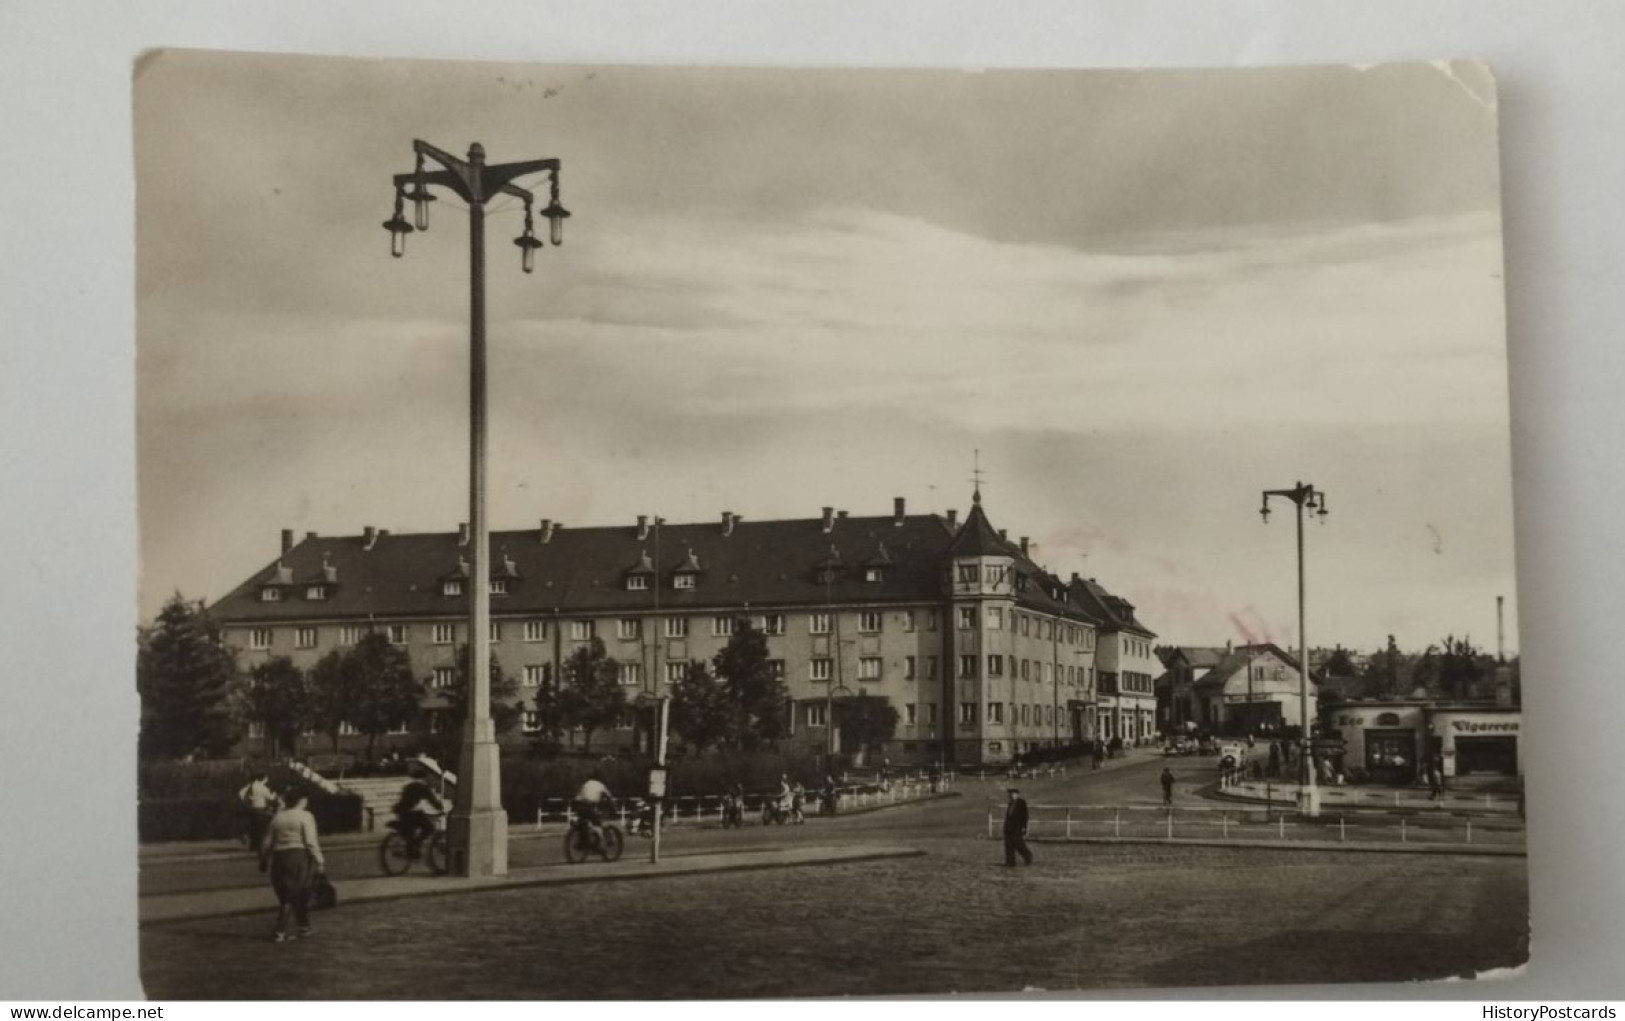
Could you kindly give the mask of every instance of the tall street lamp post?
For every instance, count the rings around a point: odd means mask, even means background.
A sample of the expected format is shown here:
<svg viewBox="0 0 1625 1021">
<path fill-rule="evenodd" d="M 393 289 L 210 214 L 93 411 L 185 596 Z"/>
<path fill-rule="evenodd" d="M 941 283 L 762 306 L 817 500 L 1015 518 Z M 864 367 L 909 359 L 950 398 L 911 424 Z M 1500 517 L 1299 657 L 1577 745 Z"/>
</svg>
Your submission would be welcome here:
<svg viewBox="0 0 1625 1021">
<path fill-rule="evenodd" d="M 1323 492 L 1299 481 L 1291 490 L 1267 490 L 1262 493 L 1261 517 L 1267 525 L 1270 511 L 1269 504 L 1270 497 L 1282 497 L 1292 501 L 1296 508 L 1298 604 L 1298 629 L 1300 660 L 1300 778 L 1303 811 L 1310 815 L 1318 815 L 1319 799 L 1312 761 L 1312 742 L 1308 713 L 1309 660 L 1305 628 L 1305 584 L 1303 518 L 1306 510 L 1324 520 L 1327 514 Z"/>
<path fill-rule="evenodd" d="M 540 213 L 550 221 L 550 241 L 562 245 L 563 220 L 570 215 L 559 202 L 560 160 L 545 159 L 487 166 L 483 146 L 475 142 L 463 160 L 418 139 L 413 142 L 417 167 L 410 173 L 394 175 L 395 201 L 393 217 L 382 225 L 390 232 L 392 256 L 403 256 L 408 234 L 429 229 L 431 203 L 437 200 L 430 188 L 445 188 L 467 203 L 470 229 L 470 389 L 471 425 L 469 493 L 473 551 L 470 583 L 469 668 L 471 680 L 453 810 L 449 826 L 451 872 L 461 876 L 501 876 L 508 872 L 507 823 L 500 801 L 499 754 L 490 707 L 489 545 L 486 512 L 486 370 L 484 226 L 485 204 L 500 195 L 521 199 L 526 213 L 523 233 L 513 242 L 520 248 L 522 270 L 533 272 L 535 252 L 544 245 L 534 234 L 534 194 L 512 182 L 523 176 L 546 173 L 550 186 L 550 204 Z M 403 214 L 405 201 L 414 203 L 414 220 L 408 223 Z M 430 159 L 442 169 L 425 169 Z"/>
</svg>

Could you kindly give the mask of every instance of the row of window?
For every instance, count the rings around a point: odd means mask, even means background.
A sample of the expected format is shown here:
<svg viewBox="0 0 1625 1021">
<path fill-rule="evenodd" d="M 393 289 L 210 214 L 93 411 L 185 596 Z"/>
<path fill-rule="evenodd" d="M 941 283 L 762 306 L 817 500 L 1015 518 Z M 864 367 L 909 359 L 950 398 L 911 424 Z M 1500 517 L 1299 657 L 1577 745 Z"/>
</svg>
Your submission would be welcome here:
<svg viewBox="0 0 1625 1021">
<path fill-rule="evenodd" d="M 1154 692 L 1154 680 L 1151 675 L 1139 672 L 1125 671 L 1120 674 L 1122 691 L 1149 694 Z"/>
<path fill-rule="evenodd" d="M 1047 640 L 1054 639 L 1062 643 L 1093 648 L 1093 629 L 1011 610 L 1007 614 L 1004 607 L 986 607 L 985 623 L 988 630 L 1009 630 L 1013 633 Z M 977 607 L 961 607 L 958 611 L 958 627 L 962 630 L 974 629 L 977 625 Z"/>
<path fill-rule="evenodd" d="M 1125 644 L 1125 654 L 1133 656 L 1149 657 L 1153 655 L 1153 648 L 1149 642 L 1130 637 L 1124 636 L 1123 640 Z"/>
</svg>

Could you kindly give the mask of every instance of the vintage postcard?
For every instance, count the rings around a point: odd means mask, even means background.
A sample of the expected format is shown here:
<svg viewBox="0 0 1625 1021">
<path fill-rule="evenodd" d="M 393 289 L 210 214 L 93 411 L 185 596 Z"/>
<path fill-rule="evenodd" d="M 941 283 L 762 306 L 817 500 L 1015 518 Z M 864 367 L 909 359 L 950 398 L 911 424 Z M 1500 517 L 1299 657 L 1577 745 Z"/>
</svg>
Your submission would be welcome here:
<svg viewBox="0 0 1625 1021">
<path fill-rule="evenodd" d="M 140 579 L 140 949 L 145 990 L 157 999 L 706 999 L 1002 993 L 1488 978 L 1524 967 L 1529 939 L 1495 81 L 1480 62 L 1181 71 L 815 70 L 494 65 L 159 51 L 136 66 Z"/>
</svg>

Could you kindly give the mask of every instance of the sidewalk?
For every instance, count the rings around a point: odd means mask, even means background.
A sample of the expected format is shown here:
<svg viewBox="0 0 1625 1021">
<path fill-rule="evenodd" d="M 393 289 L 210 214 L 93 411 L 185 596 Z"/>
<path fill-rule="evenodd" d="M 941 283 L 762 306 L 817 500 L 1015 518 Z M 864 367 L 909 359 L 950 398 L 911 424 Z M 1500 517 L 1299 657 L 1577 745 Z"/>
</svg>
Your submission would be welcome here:
<svg viewBox="0 0 1625 1021">
<path fill-rule="evenodd" d="M 1304 840 L 1273 840 L 1178 838 L 1147 837 L 1028 837 L 1028 843 L 1053 845 L 1074 844 L 1146 845 L 1190 847 L 1233 848 L 1298 851 L 1327 851 L 1347 853 L 1395 853 L 1527 857 L 1525 847 L 1500 844 L 1432 844 L 1396 842 L 1351 842 Z"/>
<path fill-rule="evenodd" d="M 343 880 L 336 883 L 340 908 L 353 904 L 411 897 L 477 893 L 524 887 L 648 879 L 697 874 L 859 862 L 924 855 L 923 851 L 899 845 L 878 844 L 840 847 L 800 847 L 727 853 L 703 853 L 666 857 L 658 865 L 643 859 L 604 863 L 562 864 L 513 870 L 507 877 L 461 878 L 420 875 Z M 268 886 L 142 897 L 139 902 L 139 922 L 144 925 L 230 915 L 273 912 L 276 904 Z"/>
</svg>

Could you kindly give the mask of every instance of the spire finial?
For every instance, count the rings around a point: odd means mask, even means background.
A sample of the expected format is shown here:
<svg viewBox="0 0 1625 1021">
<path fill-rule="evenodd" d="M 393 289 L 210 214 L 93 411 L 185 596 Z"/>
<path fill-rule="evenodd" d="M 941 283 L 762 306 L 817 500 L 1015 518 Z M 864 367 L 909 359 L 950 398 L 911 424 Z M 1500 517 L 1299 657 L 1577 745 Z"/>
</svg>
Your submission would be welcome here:
<svg viewBox="0 0 1625 1021">
<path fill-rule="evenodd" d="M 980 484 L 983 473 L 979 466 L 979 448 L 976 448 L 973 453 L 974 458 L 973 465 L 973 503 L 979 505 L 981 501 L 980 488 Z"/>
</svg>

